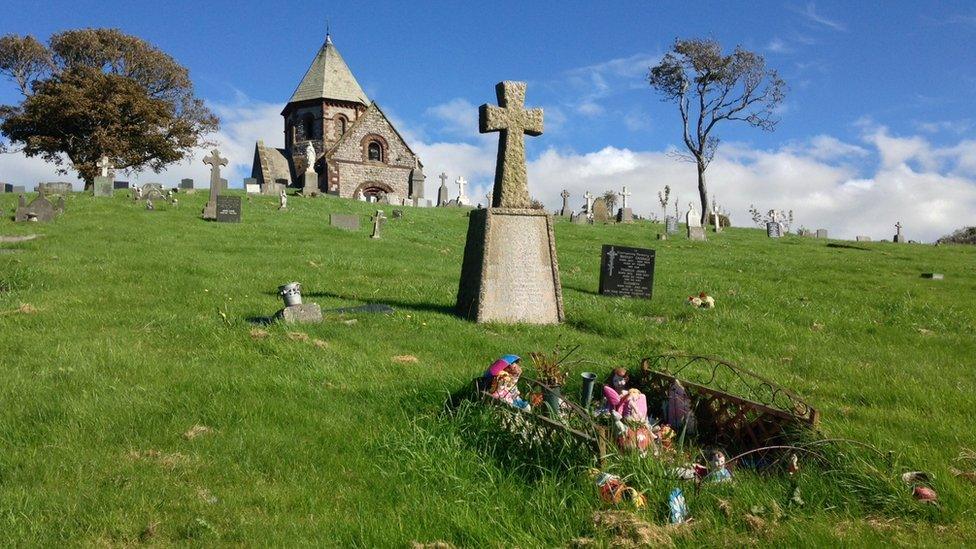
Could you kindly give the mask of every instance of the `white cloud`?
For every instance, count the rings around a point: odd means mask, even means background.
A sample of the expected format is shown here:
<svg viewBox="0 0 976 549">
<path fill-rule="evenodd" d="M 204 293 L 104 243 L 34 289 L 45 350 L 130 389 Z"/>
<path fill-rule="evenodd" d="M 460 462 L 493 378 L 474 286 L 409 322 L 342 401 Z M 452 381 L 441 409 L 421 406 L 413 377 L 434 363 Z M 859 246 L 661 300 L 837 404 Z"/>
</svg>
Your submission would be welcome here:
<svg viewBox="0 0 976 549">
<path fill-rule="evenodd" d="M 774 36 L 766 46 L 766 50 L 767 50 L 773 53 L 785 54 L 794 52 L 793 48 L 788 45 L 784 40 Z"/>
<path fill-rule="evenodd" d="M 805 9 L 799 9 L 795 10 L 808 20 L 810 23 L 829 28 L 836 31 L 846 31 L 846 26 L 838 21 L 830 19 L 816 11 L 815 3 L 811 2 L 806 5 Z"/>
</svg>

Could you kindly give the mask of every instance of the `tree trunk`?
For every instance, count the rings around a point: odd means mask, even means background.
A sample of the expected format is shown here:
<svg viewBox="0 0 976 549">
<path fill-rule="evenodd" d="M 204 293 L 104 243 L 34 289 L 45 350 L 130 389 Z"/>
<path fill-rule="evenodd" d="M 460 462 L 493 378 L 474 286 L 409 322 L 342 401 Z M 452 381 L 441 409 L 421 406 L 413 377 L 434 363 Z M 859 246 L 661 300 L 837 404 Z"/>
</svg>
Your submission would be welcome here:
<svg viewBox="0 0 976 549">
<path fill-rule="evenodd" d="M 698 188 L 700 196 L 700 201 L 702 210 L 701 213 L 701 220 L 702 226 L 706 226 L 708 218 L 708 207 L 707 190 L 705 176 L 706 165 L 700 161 L 697 163 L 698 179 Z"/>
</svg>

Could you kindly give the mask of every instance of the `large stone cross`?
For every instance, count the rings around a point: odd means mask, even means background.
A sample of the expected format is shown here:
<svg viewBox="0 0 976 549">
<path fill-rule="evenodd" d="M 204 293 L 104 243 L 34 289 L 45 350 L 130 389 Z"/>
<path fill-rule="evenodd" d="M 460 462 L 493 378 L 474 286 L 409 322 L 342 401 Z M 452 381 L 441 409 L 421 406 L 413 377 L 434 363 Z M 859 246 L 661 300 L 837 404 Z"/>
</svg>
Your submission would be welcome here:
<svg viewBox="0 0 976 549">
<path fill-rule="evenodd" d="M 527 180 L 524 135 L 537 136 L 543 134 L 543 112 L 541 108 L 525 109 L 526 82 L 503 81 L 496 85 L 496 94 L 499 106 L 484 104 L 479 109 L 479 133 L 500 132 L 493 192 L 493 207 L 527 209 L 532 205 L 527 186 Z"/>
<path fill-rule="evenodd" d="M 586 191 L 584 195 L 586 202 L 586 209 L 587 213 L 592 213 L 593 199 L 596 197 L 590 191 Z"/>
<path fill-rule="evenodd" d="M 626 209 L 628 206 L 628 197 L 632 195 L 628 190 L 626 186 L 624 186 L 621 193 L 622 200 L 621 205 L 622 209 Z"/>
<path fill-rule="evenodd" d="M 446 173 L 442 172 L 439 176 L 439 177 L 441 181 L 441 185 L 442 187 L 446 187 L 446 182 L 448 178 L 448 176 Z"/>
<path fill-rule="evenodd" d="M 203 160 L 204 163 L 211 166 L 211 178 L 210 182 L 211 188 L 211 193 L 212 197 L 215 197 L 215 190 L 219 192 L 221 184 L 220 167 L 228 165 L 228 159 L 221 157 L 219 152 L 217 149 L 213 149 L 210 155 Z"/>
<path fill-rule="evenodd" d="M 563 212 L 568 211 L 569 208 L 568 203 L 568 198 L 570 197 L 570 193 L 566 190 L 564 189 L 560 195 L 560 196 L 563 200 L 562 206 L 562 210 Z"/>
<path fill-rule="evenodd" d="M 897 232 L 897 234 L 901 235 L 901 230 L 903 226 L 900 221 L 898 223 L 897 221 L 895 225 Z"/>
<path fill-rule="evenodd" d="M 112 165 L 107 156 L 102 156 L 100 160 L 96 163 L 96 167 L 100 170 L 100 177 L 108 177 L 109 173 L 108 171 L 112 169 Z"/>
<path fill-rule="evenodd" d="M 456 183 L 459 189 L 459 202 L 462 198 L 466 198 L 465 191 L 465 186 L 467 182 L 463 177 L 459 177 L 456 179 Z"/>
</svg>

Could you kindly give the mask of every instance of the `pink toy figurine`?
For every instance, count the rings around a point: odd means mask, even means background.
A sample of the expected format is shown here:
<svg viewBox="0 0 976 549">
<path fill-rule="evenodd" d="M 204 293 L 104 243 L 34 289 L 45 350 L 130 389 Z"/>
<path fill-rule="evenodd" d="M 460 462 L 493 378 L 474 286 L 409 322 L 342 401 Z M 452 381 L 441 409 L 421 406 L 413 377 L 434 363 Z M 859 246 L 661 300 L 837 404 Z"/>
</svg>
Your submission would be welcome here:
<svg viewBox="0 0 976 549">
<path fill-rule="evenodd" d="M 513 406 L 527 411 L 531 409 L 527 401 L 521 398 L 518 387 L 518 383 L 522 370 L 518 363 L 522 360 L 517 355 L 505 355 L 491 365 L 485 373 L 486 387 L 491 397 L 507 403 Z"/>
<path fill-rule="evenodd" d="M 675 380 L 668 389 L 667 394 L 667 401 L 665 405 L 665 417 L 667 422 L 673 429 L 679 433 L 683 431 L 690 435 L 695 434 L 696 430 L 696 422 L 692 410 L 691 402 L 685 389 L 678 380 Z"/>
</svg>

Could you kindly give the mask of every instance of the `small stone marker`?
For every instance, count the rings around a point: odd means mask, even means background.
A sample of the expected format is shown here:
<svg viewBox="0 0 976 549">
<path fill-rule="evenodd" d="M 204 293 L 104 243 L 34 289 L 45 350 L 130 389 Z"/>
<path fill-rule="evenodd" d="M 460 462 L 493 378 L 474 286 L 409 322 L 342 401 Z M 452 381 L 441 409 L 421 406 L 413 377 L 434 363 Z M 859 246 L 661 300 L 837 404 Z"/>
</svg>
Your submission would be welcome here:
<svg viewBox="0 0 976 549">
<path fill-rule="evenodd" d="M 114 177 L 111 176 L 112 164 L 107 156 L 103 156 L 96 165 L 99 170 L 99 175 L 94 178 L 93 185 L 93 197 L 112 197 L 114 193 Z"/>
<path fill-rule="evenodd" d="M 114 180 L 113 185 L 114 190 L 121 190 L 128 189 L 129 187 L 129 182 L 127 181 L 115 181 Z"/>
<path fill-rule="evenodd" d="M 303 324 L 323 322 L 322 312 L 320 306 L 315 303 L 309 303 L 307 304 L 299 304 L 286 307 L 280 310 L 276 313 L 275 318 L 289 324 L 303 323 Z"/>
<path fill-rule="evenodd" d="M 18 197 L 18 206 L 15 211 L 15 222 L 48 222 L 54 219 L 56 215 L 63 212 L 63 196 L 59 200 L 57 209 L 44 195 L 39 195 L 28 205 L 25 201 L 23 194 Z"/>
<path fill-rule="evenodd" d="M 217 198 L 223 188 L 220 172 L 221 167 L 228 165 L 228 159 L 221 157 L 218 149 L 213 149 L 210 155 L 202 161 L 211 167 L 210 190 L 210 198 L 203 211 L 202 215 L 203 219 L 214 220 L 217 218 Z"/>
<path fill-rule="evenodd" d="M 238 196 L 218 195 L 216 202 L 216 222 L 224 222 L 239 223 L 241 220 L 242 198 Z"/>
<path fill-rule="evenodd" d="M 604 224 L 609 222 L 609 211 L 606 204 L 606 202 L 602 197 L 596 199 L 593 203 L 592 218 L 593 224 Z"/>
<path fill-rule="evenodd" d="M 689 204 L 689 209 L 686 215 L 686 223 L 688 239 L 694 241 L 705 241 L 706 239 L 705 232 L 698 213 L 695 209 L 693 204 Z"/>
<path fill-rule="evenodd" d="M 393 219 L 399 219 L 403 218 L 404 214 L 404 210 L 400 209 L 395 209 L 392 211 L 392 215 Z"/>
<path fill-rule="evenodd" d="M 261 188 L 256 178 L 244 178 L 244 182 L 245 192 L 248 194 L 261 194 Z"/>
<path fill-rule="evenodd" d="M 922 278 L 930 279 L 935 280 L 943 280 L 945 276 L 941 273 L 922 273 Z"/>
<path fill-rule="evenodd" d="M 179 188 L 181 192 L 190 191 L 194 190 L 194 180 L 189 178 L 185 178 L 180 181 Z"/>
<path fill-rule="evenodd" d="M 441 184 L 438 190 L 438 195 L 437 202 L 436 206 L 441 207 L 447 206 L 449 199 L 449 192 L 447 187 L 446 182 L 448 178 L 447 174 L 442 172 L 439 176 Z"/>
<path fill-rule="evenodd" d="M 589 221 L 585 213 L 579 212 L 581 213 L 572 213 L 570 221 L 574 224 L 585 224 Z"/>
<path fill-rule="evenodd" d="M 4 190 L 3 192 L 12 193 L 22 193 L 26 192 L 26 188 L 23 186 L 14 185 L 10 184 L 3 184 Z"/>
<path fill-rule="evenodd" d="M 677 234 L 679 231 L 678 217 L 674 216 L 666 216 L 665 221 L 665 228 L 666 234 Z"/>
<path fill-rule="evenodd" d="M 377 210 L 373 218 L 373 231 L 370 238 L 375 239 L 381 238 L 380 231 L 381 226 L 386 219 L 385 215 L 383 210 Z"/>
<path fill-rule="evenodd" d="M 655 250 L 607 245 L 602 246 L 599 292 L 601 295 L 622 296 L 640 298 L 651 298 L 652 294 L 655 254 Z"/>
<path fill-rule="evenodd" d="M 905 239 L 901 232 L 902 226 L 900 221 L 895 224 L 896 229 L 896 233 L 893 238 L 893 242 L 898 243 L 904 243 Z"/>
<path fill-rule="evenodd" d="M 857 236 L 856 237 L 856 241 L 859 242 L 871 242 L 872 240 L 870 236 L 859 235 Z"/>
<path fill-rule="evenodd" d="M 828 231 L 825 229 L 817 229 L 816 232 L 816 238 L 821 239 L 827 239 L 828 237 Z"/>
<path fill-rule="evenodd" d="M 455 309 L 459 315 L 477 322 L 552 324 L 564 321 L 563 305 L 552 217 L 543 210 L 533 210 L 527 184 L 524 135 L 540 135 L 543 130 L 543 113 L 541 109 L 526 109 L 524 105 L 526 86 L 524 82 L 505 81 L 495 86 L 499 106 L 484 104 L 479 109 L 479 133 L 500 132 L 495 178 L 490 208 L 470 212 L 468 228 Z"/>
<path fill-rule="evenodd" d="M 777 221 L 771 221 L 766 223 L 767 233 L 768 238 L 778 238 L 782 237 L 782 232 L 783 227 L 781 223 Z"/>
<path fill-rule="evenodd" d="M 340 214 L 330 214 L 330 225 L 341 229 L 350 230 L 360 230 L 360 218 L 358 215 Z"/>
</svg>

